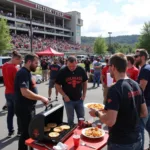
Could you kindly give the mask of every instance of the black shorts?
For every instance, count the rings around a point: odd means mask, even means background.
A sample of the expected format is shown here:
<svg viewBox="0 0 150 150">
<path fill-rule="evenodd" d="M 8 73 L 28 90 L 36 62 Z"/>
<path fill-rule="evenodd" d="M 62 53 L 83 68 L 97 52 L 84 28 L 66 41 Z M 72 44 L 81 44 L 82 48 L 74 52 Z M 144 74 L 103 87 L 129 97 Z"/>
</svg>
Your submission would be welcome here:
<svg viewBox="0 0 150 150">
<path fill-rule="evenodd" d="M 56 79 L 50 79 L 49 84 L 49 88 L 54 88 Z"/>
</svg>

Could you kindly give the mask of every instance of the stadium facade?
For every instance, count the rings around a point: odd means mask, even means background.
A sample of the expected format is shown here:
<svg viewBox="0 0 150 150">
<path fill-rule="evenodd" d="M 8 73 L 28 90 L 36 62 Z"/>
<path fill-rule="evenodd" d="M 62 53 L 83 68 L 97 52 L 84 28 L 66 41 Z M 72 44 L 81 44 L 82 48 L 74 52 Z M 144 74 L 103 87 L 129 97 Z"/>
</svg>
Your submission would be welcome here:
<svg viewBox="0 0 150 150">
<path fill-rule="evenodd" d="M 83 25 L 83 20 L 81 19 L 81 15 L 79 12 L 75 11 L 65 13 L 51 8 L 50 7 L 41 5 L 28 0 L 0 0 L 0 17 L 7 19 L 9 27 L 11 32 L 16 34 L 21 33 L 31 35 L 31 34 L 37 36 L 35 35 L 41 36 L 44 38 L 49 38 L 60 39 L 69 40 L 73 42 L 74 43 L 81 43 L 81 28 Z"/>
</svg>

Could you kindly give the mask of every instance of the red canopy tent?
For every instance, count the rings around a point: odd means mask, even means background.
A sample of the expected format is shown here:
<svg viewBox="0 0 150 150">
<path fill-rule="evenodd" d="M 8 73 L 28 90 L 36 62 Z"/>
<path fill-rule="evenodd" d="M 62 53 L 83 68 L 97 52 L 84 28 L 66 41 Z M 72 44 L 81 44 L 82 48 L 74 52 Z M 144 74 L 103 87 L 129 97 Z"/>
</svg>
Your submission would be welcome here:
<svg viewBox="0 0 150 150">
<path fill-rule="evenodd" d="M 47 49 L 43 51 L 37 52 L 35 53 L 39 56 L 64 56 L 64 53 L 62 53 L 58 52 L 51 48 L 47 48 Z"/>
</svg>

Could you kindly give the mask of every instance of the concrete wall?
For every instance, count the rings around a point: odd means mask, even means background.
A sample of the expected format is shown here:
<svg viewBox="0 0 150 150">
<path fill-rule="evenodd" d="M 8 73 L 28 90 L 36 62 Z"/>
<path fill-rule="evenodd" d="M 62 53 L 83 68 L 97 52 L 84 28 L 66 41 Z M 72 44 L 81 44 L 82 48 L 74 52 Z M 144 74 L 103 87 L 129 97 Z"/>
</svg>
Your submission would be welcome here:
<svg viewBox="0 0 150 150">
<path fill-rule="evenodd" d="M 73 32 L 72 41 L 75 41 L 73 42 L 77 43 L 81 44 L 81 27 L 83 24 L 83 20 L 81 20 L 81 14 L 80 13 L 76 11 L 71 11 L 73 12 L 67 12 L 72 15 L 71 24 L 71 31 Z"/>
</svg>

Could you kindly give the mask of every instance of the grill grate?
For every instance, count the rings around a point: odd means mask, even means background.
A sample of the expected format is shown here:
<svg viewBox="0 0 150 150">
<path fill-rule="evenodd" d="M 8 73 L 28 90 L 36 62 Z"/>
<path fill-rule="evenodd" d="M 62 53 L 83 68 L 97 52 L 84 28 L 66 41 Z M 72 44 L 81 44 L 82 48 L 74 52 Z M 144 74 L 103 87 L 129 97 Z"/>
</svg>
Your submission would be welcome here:
<svg viewBox="0 0 150 150">
<path fill-rule="evenodd" d="M 49 137 L 49 133 L 51 132 L 55 132 L 53 130 L 53 128 L 48 132 L 46 132 L 44 133 L 45 137 L 44 142 L 49 142 L 56 143 L 65 141 L 71 134 L 73 134 L 74 129 L 78 126 L 74 124 L 75 125 L 71 125 L 70 128 L 71 129 L 65 130 L 64 130 L 58 134 L 61 134 L 57 137 Z M 57 126 L 58 127 L 62 125 L 69 125 L 66 123 L 62 123 Z"/>
</svg>

